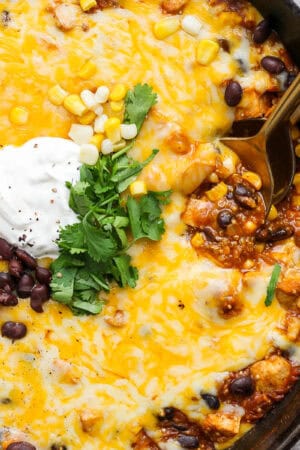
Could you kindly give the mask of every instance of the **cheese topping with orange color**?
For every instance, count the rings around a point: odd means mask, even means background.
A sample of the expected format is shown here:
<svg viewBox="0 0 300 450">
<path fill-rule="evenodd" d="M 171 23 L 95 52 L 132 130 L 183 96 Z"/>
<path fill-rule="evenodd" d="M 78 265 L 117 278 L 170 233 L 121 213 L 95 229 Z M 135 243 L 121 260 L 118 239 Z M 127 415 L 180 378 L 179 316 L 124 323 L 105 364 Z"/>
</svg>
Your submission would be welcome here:
<svg viewBox="0 0 300 450">
<path fill-rule="evenodd" d="M 0 337 L 2 361 L 0 368 L 0 423 L 3 449 L 10 440 L 27 440 L 41 450 L 49 450 L 53 444 L 64 446 L 69 450 L 129 450 L 141 427 L 154 429 L 155 417 L 162 407 L 172 405 L 185 411 L 192 419 L 201 420 L 208 409 L 200 396 L 201 391 L 216 393 L 216 382 L 222 380 L 230 370 L 238 370 L 265 356 L 273 345 L 294 349 L 293 359 L 299 360 L 299 349 L 282 335 L 279 328 L 286 312 L 275 299 L 268 309 L 263 303 L 272 268 L 265 264 L 259 272 L 253 271 L 243 274 L 238 270 L 220 268 L 210 260 L 198 256 L 187 238 L 181 216 L 185 209 L 187 197 L 212 171 L 217 153 L 213 141 L 229 129 L 234 118 L 234 111 L 225 104 L 223 82 L 238 76 L 249 92 L 259 91 L 276 83 L 266 71 L 259 80 L 254 76 L 243 77 L 240 58 L 252 69 L 260 58 L 257 48 L 247 44 L 247 33 L 235 20 L 236 14 L 216 15 L 206 0 L 191 0 L 183 12 L 195 16 L 202 25 L 196 38 L 179 27 L 165 39 L 158 39 L 153 32 L 154 25 L 165 18 L 158 1 L 123 0 L 120 8 L 110 8 L 85 15 L 77 2 L 71 2 L 75 25 L 64 31 L 58 28 L 52 14 L 53 6 L 42 0 L 12 2 L 5 0 L 1 6 L 10 13 L 11 21 L 0 29 L 1 145 L 21 145 L 31 138 L 41 136 L 67 137 L 70 126 L 77 119 L 61 106 L 53 105 L 48 98 L 48 92 L 57 83 L 70 95 L 105 85 L 111 87 L 121 82 L 129 88 L 140 82 L 149 83 L 158 94 L 159 101 L 150 114 L 131 153 L 133 157 L 143 161 L 152 148 L 160 148 L 160 153 L 141 175 L 148 188 L 158 190 L 173 189 L 171 203 L 164 208 L 166 231 L 159 243 L 140 243 L 130 248 L 133 262 L 140 272 L 136 289 L 114 287 L 108 297 L 103 313 L 94 317 L 76 317 L 66 308 L 52 301 L 46 303 L 44 314 L 37 314 L 22 299 L 16 308 L 1 308 L 1 321 L 12 320 L 24 322 L 28 328 L 27 337 L 13 343 L 5 337 Z M 212 61 L 203 65 L 196 59 L 197 42 L 202 39 L 228 39 L 232 45 L 230 54 L 220 48 Z M 242 313 L 229 319 L 222 318 L 217 312 L 221 298 L 236 294 L 243 305 Z M 283 260 L 299 264 L 299 252 L 292 243 L 276 248 Z M 170 138 L 184 133 L 191 142 L 191 152 L 184 154 L 182 145 L 177 145 L 178 153 L 171 149 Z M 22 122 L 13 123 L 11 110 L 16 107 L 26 108 L 28 113 Z M 249 16 L 257 23 L 260 19 L 259 14 L 249 6 Z M 239 111 L 249 108 L 249 97 L 245 94 Z M 114 322 L 116 311 L 123 311 L 122 321 Z M 164 443 L 162 448 L 169 450 L 175 445 Z M 276 44 L 272 50 L 275 55 L 280 46 Z"/>
</svg>

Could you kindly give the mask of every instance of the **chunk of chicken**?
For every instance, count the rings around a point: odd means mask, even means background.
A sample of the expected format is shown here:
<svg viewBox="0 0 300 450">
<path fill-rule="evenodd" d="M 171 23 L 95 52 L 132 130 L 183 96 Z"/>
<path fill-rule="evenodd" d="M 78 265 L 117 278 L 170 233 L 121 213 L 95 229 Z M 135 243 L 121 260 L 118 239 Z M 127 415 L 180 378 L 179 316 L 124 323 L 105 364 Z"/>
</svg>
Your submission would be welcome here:
<svg viewBox="0 0 300 450">
<path fill-rule="evenodd" d="M 269 394 L 271 394 L 285 390 L 286 387 L 290 380 L 292 373 L 292 368 L 290 363 L 284 358 L 280 356 L 274 355 L 269 358 L 270 359 L 260 361 L 255 363 L 250 367 L 250 371 L 252 376 L 255 380 L 256 388 L 257 391 Z"/>
<path fill-rule="evenodd" d="M 56 22 L 57 26 L 62 30 L 64 31 L 68 31 L 72 29 L 76 26 L 76 22 L 77 8 L 75 5 L 67 4 L 63 3 L 54 8 L 54 15 Z"/>
<path fill-rule="evenodd" d="M 285 321 L 285 326 L 286 334 L 289 340 L 295 342 L 297 341 L 300 335 L 300 317 L 292 313 L 288 313 L 286 316 Z"/>
<path fill-rule="evenodd" d="M 180 12 L 181 12 L 188 2 L 188 0 L 164 0 L 161 5 L 161 6 L 163 10 L 164 11 L 170 14 L 176 14 Z"/>
<path fill-rule="evenodd" d="M 200 159 L 196 159 L 190 163 L 190 164 L 183 173 L 181 177 L 181 191 L 186 195 L 190 194 L 198 188 L 204 181 L 213 171 L 216 166 L 208 164 Z"/>
<path fill-rule="evenodd" d="M 88 409 L 86 409 L 80 413 L 80 419 L 82 430 L 87 433 L 92 433 L 93 430 L 96 424 L 98 424 L 102 418 L 102 413 L 99 411 Z"/>
<path fill-rule="evenodd" d="M 126 315 L 124 311 L 122 310 L 117 309 L 117 310 L 113 311 L 115 310 L 110 311 L 109 314 L 105 315 L 104 319 L 110 326 L 118 328 L 125 326 L 128 320 Z"/>
<path fill-rule="evenodd" d="M 182 217 L 183 221 L 188 225 L 195 227 L 201 227 L 207 225 L 210 221 L 210 216 L 214 208 L 214 204 L 212 202 L 201 199 L 194 198 L 190 198 L 189 203 L 188 201 L 187 207 Z"/>
<path fill-rule="evenodd" d="M 204 431 L 213 433 L 215 435 L 221 435 L 221 439 L 224 438 L 230 438 L 238 434 L 240 426 L 241 417 L 235 414 L 231 413 L 227 413 L 217 412 L 219 413 L 208 414 L 205 418 L 203 424 Z"/>
</svg>

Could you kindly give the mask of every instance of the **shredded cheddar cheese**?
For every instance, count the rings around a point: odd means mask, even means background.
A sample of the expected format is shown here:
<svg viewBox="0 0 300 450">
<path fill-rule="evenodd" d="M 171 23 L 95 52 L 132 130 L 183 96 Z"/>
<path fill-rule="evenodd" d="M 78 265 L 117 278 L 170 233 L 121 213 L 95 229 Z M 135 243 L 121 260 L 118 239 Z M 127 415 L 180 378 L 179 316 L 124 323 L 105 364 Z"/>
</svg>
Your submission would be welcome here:
<svg viewBox="0 0 300 450">
<path fill-rule="evenodd" d="M 75 1 L 75 26 L 66 33 L 58 28 L 53 15 L 53 7 L 45 0 L 11 2 L 4 0 L 1 7 L 10 11 L 12 23 L 0 29 L 0 84 L 1 98 L 0 127 L 1 145 L 11 144 L 20 145 L 35 136 L 57 136 L 67 138 L 74 117 L 60 105 L 64 98 L 54 104 L 48 98 L 48 91 L 58 84 L 63 92 L 78 95 L 85 89 L 95 90 L 98 86 L 132 86 L 140 82 L 149 83 L 158 94 L 159 101 L 150 114 L 131 153 L 136 159 L 145 160 L 153 147 L 161 149 L 159 155 L 142 173 L 138 181 L 149 190 L 173 189 L 171 203 L 164 208 L 166 231 L 160 243 L 138 243 L 130 249 L 133 265 L 138 268 L 140 276 L 136 289 L 113 287 L 101 316 L 75 317 L 66 307 L 50 301 L 42 314 L 36 314 L 22 299 L 16 308 L 1 308 L 1 321 L 12 320 L 25 322 L 29 331 L 25 339 L 13 342 L 1 336 L 0 395 L 0 425 L 8 435 L 2 443 L 20 438 L 30 441 L 40 450 L 46 450 L 56 443 L 67 446 L 68 450 L 129 450 L 139 429 L 155 429 L 155 416 L 161 408 L 170 405 L 183 409 L 193 420 L 198 420 L 208 411 L 203 402 L 191 402 L 203 390 L 216 393 L 216 384 L 232 370 L 238 370 L 264 357 L 273 345 L 294 345 L 283 338 L 278 328 L 285 318 L 285 311 L 275 299 L 269 309 L 263 304 L 271 270 L 269 265 L 243 274 L 236 269 L 223 269 L 204 257 L 199 257 L 184 234 L 186 229 L 181 218 L 186 206 L 186 198 L 212 171 L 219 153 L 212 141 L 229 130 L 235 114 L 224 102 L 224 81 L 241 76 L 240 57 L 253 68 L 260 57 L 256 49 L 248 45 L 247 35 L 234 13 L 219 16 L 207 1 L 191 0 L 183 13 L 195 16 L 201 24 L 199 38 L 216 41 L 222 37 L 231 41 L 231 54 L 220 49 L 208 65 L 199 64 L 196 59 L 197 39 L 180 28 L 163 40 L 156 37 L 152 27 L 164 18 L 158 1 L 123 0 L 120 8 L 110 8 L 87 15 Z M 242 313 L 228 320 L 218 314 L 220 299 L 232 291 L 237 293 L 243 305 Z M 193 142 L 192 151 L 186 154 L 172 150 L 169 138 L 175 133 L 184 133 Z M 252 76 L 242 79 L 245 87 L 259 91 L 275 82 L 265 72 L 262 79 Z M 21 126 L 10 121 L 10 111 L 19 105 L 30 112 L 28 121 Z M 299 263 L 299 250 L 290 244 L 277 250 L 283 259 L 293 258 L 295 264 Z M 92 59 L 93 67 L 88 76 L 81 71 Z M 91 141 L 95 148 L 101 146 L 103 135 Z M 249 6 L 253 19 L 259 21 L 260 15 Z M 121 102 L 123 94 L 109 98 L 114 102 Z M 115 115 L 123 112 L 110 102 Z M 122 325 L 113 326 L 122 315 Z M 295 344 L 294 359 L 300 356 Z"/>
</svg>

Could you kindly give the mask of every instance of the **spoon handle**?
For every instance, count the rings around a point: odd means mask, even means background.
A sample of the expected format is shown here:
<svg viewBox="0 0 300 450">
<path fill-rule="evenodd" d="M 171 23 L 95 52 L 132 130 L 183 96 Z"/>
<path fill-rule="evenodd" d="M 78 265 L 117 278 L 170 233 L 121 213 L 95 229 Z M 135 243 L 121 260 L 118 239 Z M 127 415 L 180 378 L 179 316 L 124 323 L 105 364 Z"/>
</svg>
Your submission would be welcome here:
<svg viewBox="0 0 300 450">
<path fill-rule="evenodd" d="M 260 133 L 264 133 L 266 137 L 270 136 L 277 127 L 278 125 L 288 121 L 296 109 L 300 104 L 300 72 L 296 78 L 281 98 L 279 102 L 270 116 L 262 128 Z"/>
</svg>

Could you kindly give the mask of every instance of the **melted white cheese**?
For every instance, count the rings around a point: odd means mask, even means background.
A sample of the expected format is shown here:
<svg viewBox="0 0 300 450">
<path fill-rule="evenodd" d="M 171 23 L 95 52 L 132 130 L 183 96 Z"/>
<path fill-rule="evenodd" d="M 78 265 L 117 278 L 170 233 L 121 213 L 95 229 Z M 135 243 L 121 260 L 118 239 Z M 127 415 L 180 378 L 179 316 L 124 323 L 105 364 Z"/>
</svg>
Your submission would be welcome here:
<svg viewBox="0 0 300 450">
<path fill-rule="evenodd" d="M 55 257 L 58 253 L 58 248 L 55 242 L 58 237 L 59 227 L 76 222 L 76 216 L 68 205 L 69 192 L 65 185 L 66 181 L 75 182 L 79 176 L 79 146 L 71 141 L 60 138 L 40 137 L 29 141 L 21 147 L 7 146 L 0 153 L 0 224 L 1 236 L 11 243 L 23 248 L 37 257 Z"/>
</svg>

